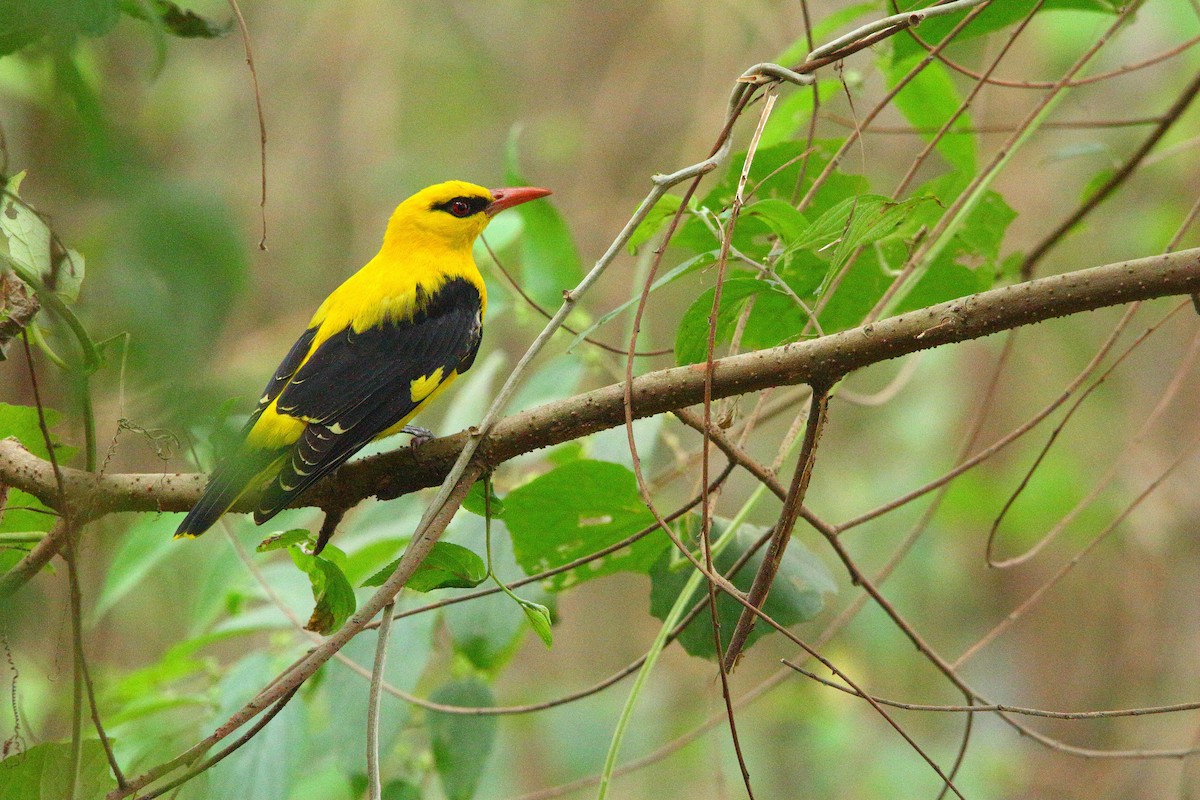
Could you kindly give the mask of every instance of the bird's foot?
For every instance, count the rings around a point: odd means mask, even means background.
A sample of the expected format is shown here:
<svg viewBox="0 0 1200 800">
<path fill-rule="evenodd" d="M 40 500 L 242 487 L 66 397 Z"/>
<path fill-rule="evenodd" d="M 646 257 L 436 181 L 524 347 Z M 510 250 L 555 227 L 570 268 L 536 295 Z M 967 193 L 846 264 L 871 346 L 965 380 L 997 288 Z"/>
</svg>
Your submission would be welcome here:
<svg viewBox="0 0 1200 800">
<path fill-rule="evenodd" d="M 434 433 L 429 429 L 418 426 L 410 425 L 406 425 L 401 429 L 401 433 L 409 434 L 412 438 L 409 447 L 416 448 L 436 438 Z"/>
</svg>

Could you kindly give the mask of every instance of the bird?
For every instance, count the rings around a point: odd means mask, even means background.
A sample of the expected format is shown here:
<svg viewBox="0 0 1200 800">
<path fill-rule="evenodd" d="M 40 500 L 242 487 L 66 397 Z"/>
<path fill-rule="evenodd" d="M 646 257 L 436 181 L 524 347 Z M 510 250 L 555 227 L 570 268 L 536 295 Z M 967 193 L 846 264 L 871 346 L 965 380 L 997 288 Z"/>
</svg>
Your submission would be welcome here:
<svg viewBox="0 0 1200 800">
<path fill-rule="evenodd" d="M 258 491 L 253 521 L 263 524 L 371 441 L 403 432 L 425 439 L 433 434 L 407 423 L 473 364 L 481 342 L 487 301 L 485 285 L 472 256 L 473 243 L 499 211 L 552 194 L 548 189 L 533 187 L 489 189 L 469 182 L 453 180 L 429 186 L 401 202 L 390 217 L 379 253 L 328 296 L 276 369 L 242 431 L 240 444 L 216 465 L 201 496 L 179 525 L 174 538 L 195 538 L 203 533 L 246 494 Z"/>
</svg>

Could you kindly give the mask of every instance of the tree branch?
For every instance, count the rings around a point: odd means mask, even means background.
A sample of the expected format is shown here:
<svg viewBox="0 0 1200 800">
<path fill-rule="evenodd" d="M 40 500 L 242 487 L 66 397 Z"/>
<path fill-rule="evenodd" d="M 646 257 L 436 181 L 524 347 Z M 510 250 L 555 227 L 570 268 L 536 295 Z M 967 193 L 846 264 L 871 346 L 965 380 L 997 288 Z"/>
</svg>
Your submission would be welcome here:
<svg viewBox="0 0 1200 800">
<path fill-rule="evenodd" d="M 711 395 L 717 399 L 772 387 L 833 380 L 856 369 L 904 355 L 1081 312 L 1165 296 L 1200 292 L 1200 247 L 1187 250 L 1062 274 L 972 295 L 824 337 L 716 360 Z M 300 498 L 301 506 L 349 506 L 372 495 L 386 500 L 442 482 L 469 436 L 462 432 L 420 445 L 366 458 L 346 465 Z M 479 464 L 490 468 L 516 456 L 623 424 L 622 384 L 615 384 L 518 413 L 498 421 L 480 448 Z M 64 491 L 74 512 L 84 519 L 120 511 L 185 511 L 198 500 L 206 480 L 202 474 L 118 474 L 102 476 L 63 468 Z M 647 417 L 701 403 L 704 390 L 704 364 L 650 372 L 633 380 L 632 397 L 635 418 Z M 57 486 L 51 464 L 26 452 L 14 439 L 0 441 L 0 483 L 29 492 L 51 507 L 58 507 Z M 251 503 L 243 500 L 232 508 L 238 512 L 251 512 Z"/>
</svg>

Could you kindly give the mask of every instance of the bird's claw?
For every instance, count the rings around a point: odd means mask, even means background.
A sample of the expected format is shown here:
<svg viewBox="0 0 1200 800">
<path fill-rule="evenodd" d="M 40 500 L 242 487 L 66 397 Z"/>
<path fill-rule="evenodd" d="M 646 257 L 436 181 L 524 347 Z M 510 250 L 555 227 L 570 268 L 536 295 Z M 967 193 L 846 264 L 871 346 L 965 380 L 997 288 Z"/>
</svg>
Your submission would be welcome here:
<svg viewBox="0 0 1200 800">
<path fill-rule="evenodd" d="M 411 425 L 406 425 L 401 429 L 401 433 L 409 434 L 412 438 L 410 445 L 411 448 L 416 448 L 436 438 L 434 433 L 430 430 L 423 427 Z"/>
</svg>

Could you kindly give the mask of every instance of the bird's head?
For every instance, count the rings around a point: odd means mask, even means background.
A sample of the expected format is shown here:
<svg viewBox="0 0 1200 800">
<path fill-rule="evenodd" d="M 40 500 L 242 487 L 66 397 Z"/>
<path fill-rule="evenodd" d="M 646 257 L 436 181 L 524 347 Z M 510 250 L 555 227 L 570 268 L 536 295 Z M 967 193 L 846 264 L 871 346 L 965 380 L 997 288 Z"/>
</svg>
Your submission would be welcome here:
<svg viewBox="0 0 1200 800">
<path fill-rule="evenodd" d="M 389 223 L 387 238 L 399 246 L 410 245 L 419 240 L 456 249 L 469 248 L 494 215 L 507 208 L 548 195 L 550 190 L 533 187 L 523 187 L 492 189 L 461 181 L 448 181 L 425 188 L 408 198 L 398 206 Z"/>
</svg>

